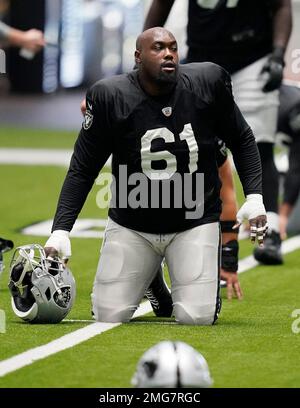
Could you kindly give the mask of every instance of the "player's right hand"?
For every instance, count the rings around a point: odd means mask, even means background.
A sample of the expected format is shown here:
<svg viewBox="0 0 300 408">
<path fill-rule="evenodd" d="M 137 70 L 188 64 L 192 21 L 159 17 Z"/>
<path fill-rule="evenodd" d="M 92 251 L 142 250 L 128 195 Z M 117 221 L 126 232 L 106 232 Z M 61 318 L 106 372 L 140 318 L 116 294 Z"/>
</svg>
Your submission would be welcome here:
<svg viewBox="0 0 300 408">
<path fill-rule="evenodd" d="M 246 196 L 246 200 L 238 212 L 236 217 L 237 221 L 233 228 L 234 229 L 241 225 L 244 220 L 248 220 L 250 225 L 250 239 L 253 244 L 257 238 L 257 240 L 260 246 L 263 246 L 263 240 L 265 235 L 268 228 L 267 222 L 266 211 L 263 203 L 263 199 L 261 194 L 250 194 Z"/>
<path fill-rule="evenodd" d="M 50 256 L 53 257 L 57 255 L 62 258 L 66 263 L 71 256 L 71 243 L 69 237 L 69 232 L 64 230 L 54 230 L 51 235 L 47 241 L 44 247 L 46 255 L 46 256 Z"/>
</svg>

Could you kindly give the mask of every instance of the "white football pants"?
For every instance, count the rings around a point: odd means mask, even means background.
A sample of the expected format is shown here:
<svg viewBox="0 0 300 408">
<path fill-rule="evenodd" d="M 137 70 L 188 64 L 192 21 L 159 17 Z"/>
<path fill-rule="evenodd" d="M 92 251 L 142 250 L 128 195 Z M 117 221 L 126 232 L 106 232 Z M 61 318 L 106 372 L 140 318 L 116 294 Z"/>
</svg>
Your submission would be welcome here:
<svg viewBox="0 0 300 408">
<path fill-rule="evenodd" d="M 262 89 L 266 81 L 261 73 L 261 71 L 268 58 L 269 57 L 263 57 L 232 75 L 233 94 L 237 104 L 253 132 L 257 143 L 263 142 L 274 143 L 277 126 L 277 119 L 279 103 L 279 91 L 277 90 L 268 93 L 264 93 Z"/>
<path fill-rule="evenodd" d="M 109 219 L 106 229 L 92 294 L 93 310 L 96 320 L 104 322 L 125 322 L 129 321 L 144 295 L 145 291 L 153 279 L 164 257 L 169 270 L 175 318 L 179 323 L 186 324 L 209 325 L 214 323 L 220 308 L 219 289 L 219 248 L 220 240 L 219 223 L 212 223 L 199 226 L 180 233 L 164 234 L 151 234 L 135 231 L 122 226 Z"/>
</svg>

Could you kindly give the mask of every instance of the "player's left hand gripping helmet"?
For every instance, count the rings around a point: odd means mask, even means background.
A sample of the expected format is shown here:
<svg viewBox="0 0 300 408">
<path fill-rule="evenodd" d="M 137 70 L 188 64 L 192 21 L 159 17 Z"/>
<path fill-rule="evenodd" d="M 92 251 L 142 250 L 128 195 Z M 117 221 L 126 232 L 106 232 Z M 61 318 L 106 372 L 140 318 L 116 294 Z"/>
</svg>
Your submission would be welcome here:
<svg viewBox="0 0 300 408">
<path fill-rule="evenodd" d="M 131 382 L 137 388 L 206 388 L 211 387 L 213 382 L 209 370 L 207 363 L 203 356 L 188 344 L 178 341 L 174 342 L 170 341 L 162 341 L 145 352 L 138 362 L 136 371 Z"/>
<path fill-rule="evenodd" d="M 69 312 L 73 304 L 75 297 L 75 281 L 71 272 L 59 258 L 47 258 L 43 247 L 37 244 L 31 244 L 16 248 L 11 262 L 9 287 L 12 297 L 11 301 L 13 310 L 16 315 L 27 322 L 36 323 L 59 323 Z"/>
</svg>

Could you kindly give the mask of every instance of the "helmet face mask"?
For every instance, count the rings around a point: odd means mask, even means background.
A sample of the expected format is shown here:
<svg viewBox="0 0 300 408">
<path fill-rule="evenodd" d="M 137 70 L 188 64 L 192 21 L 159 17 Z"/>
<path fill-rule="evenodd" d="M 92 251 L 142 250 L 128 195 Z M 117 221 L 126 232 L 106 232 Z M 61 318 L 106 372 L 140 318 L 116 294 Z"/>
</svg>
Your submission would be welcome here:
<svg viewBox="0 0 300 408">
<path fill-rule="evenodd" d="M 9 287 L 12 297 L 12 307 L 15 314 L 23 320 L 33 323 L 59 323 L 69 312 L 73 304 L 75 297 L 75 281 L 71 272 L 59 258 L 47 258 L 43 248 L 37 244 L 32 244 L 19 247 L 16 249 L 11 262 Z"/>
<path fill-rule="evenodd" d="M 203 356 L 193 348 L 187 344 L 182 342 L 162 341 L 145 352 L 138 362 L 136 371 L 131 382 L 137 388 L 206 388 L 211 387 L 213 382 L 210 375 L 207 363 Z"/>
</svg>

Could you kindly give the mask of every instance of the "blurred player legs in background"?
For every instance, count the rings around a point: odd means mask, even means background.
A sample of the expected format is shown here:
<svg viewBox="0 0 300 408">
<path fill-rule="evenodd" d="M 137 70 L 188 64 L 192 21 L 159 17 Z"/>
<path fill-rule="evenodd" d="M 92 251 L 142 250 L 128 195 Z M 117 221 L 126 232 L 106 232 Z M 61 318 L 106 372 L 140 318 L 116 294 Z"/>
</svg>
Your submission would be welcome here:
<svg viewBox="0 0 300 408">
<path fill-rule="evenodd" d="M 299 197 L 300 187 L 300 88 L 292 85 L 287 85 L 283 84 L 280 89 L 280 106 L 278 120 L 278 131 L 281 137 L 284 136 L 283 143 L 289 147 L 288 162 L 288 170 L 284 177 L 283 194 L 283 198 L 280 207 L 280 231 L 282 239 L 285 239 L 287 235 L 287 229 L 289 218 L 295 206 L 296 202 Z"/>
</svg>

